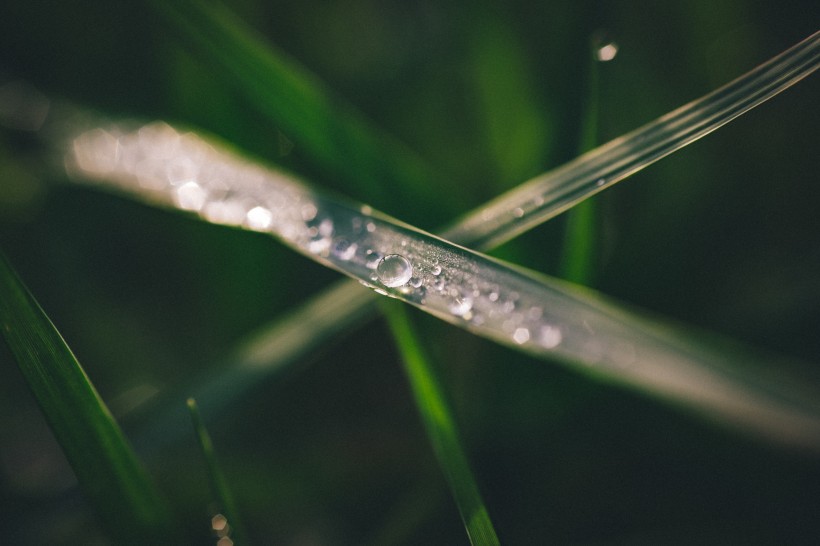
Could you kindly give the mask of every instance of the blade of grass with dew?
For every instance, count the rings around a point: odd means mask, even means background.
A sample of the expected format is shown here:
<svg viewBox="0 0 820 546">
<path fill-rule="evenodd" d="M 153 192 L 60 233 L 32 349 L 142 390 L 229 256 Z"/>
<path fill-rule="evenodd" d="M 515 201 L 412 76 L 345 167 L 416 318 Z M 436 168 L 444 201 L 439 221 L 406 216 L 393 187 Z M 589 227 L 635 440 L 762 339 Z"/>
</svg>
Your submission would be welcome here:
<svg viewBox="0 0 820 546">
<path fill-rule="evenodd" d="M 444 393 L 435 375 L 431 361 L 424 350 L 405 309 L 389 301 L 380 307 L 384 312 L 403 361 L 406 374 L 411 385 L 416 404 L 439 463 L 444 471 L 472 545 L 498 545 L 499 541 L 491 522 L 466 456 L 460 442 L 455 421 L 445 399 Z"/>
<path fill-rule="evenodd" d="M 480 250 L 489 250 L 544 221 L 551 219 L 576 203 L 594 195 L 603 188 L 651 164 L 727 123 L 809 75 L 816 69 L 820 58 L 820 31 L 727 85 L 664 116 L 638 130 L 597 148 L 561 167 L 538 177 L 502 195 L 489 206 L 477 208 L 442 234 L 447 239 Z M 317 303 L 342 301 L 348 304 L 328 320 L 312 321 L 314 328 L 309 338 L 287 335 L 291 328 L 269 327 L 270 342 L 254 341 L 257 347 L 284 347 L 288 350 L 260 351 L 255 359 L 257 370 L 279 370 L 282 362 L 291 361 L 360 321 L 362 316 L 375 311 L 373 298 L 355 298 L 356 286 L 340 283 L 298 309 L 295 316 L 311 313 Z M 211 221 L 221 222 L 218 214 L 211 217 Z M 289 320 L 285 319 L 278 324 L 288 325 Z M 267 362 L 263 362 L 262 354 L 267 354 Z M 299 345 L 293 340 L 301 340 L 305 344 Z M 228 391 L 219 391 L 222 398 Z M 328 315 L 313 313 L 313 317 Z M 104 137 L 112 142 L 113 136 Z"/>
<path fill-rule="evenodd" d="M 716 129 L 787 88 L 813 72 L 818 66 L 820 37 L 819 32 L 725 86 L 662 117 L 646 126 L 596 149 L 561 167 L 538 177 L 499 197 L 489 206 L 476 209 L 442 234 L 448 239 L 481 250 L 490 249 L 553 217 L 615 182 L 645 167 Z M 314 347 L 325 342 L 375 310 L 372 298 L 355 298 L 356 286 L 340 283 L 298 309 L 295 316 L 312 313 L 316 304 L 328 301 L 344 301 L 350 304 L 325 320 L 312 322 L 315 326 L 309 337 L 281 335 L 291 330 L 288 317 L 269 330 L 270 341 L 264 343 L 258 339 L 254 342 L 257 348 L 286 347 L 288 351 L 260 350 L 254 359 L 256 370 L 263 374 L 281 368 L 283 362 L 294 361 Z M 205 217 L 213 222 L 234 223 L 241 220 L 231 216 L 231 207 L 224 207 Z M 227 390 L 218 390 L 220 400 L 229 395 Z M 101 134 L 103 139 L 113 143 L 114 136 Z M 239 366 L 237 374 L 248 373 L 244 366 Z M 196 186 L 190 186 L 193 196 L 196 202 Z M 248 386 L 248 380 L 231 382 Z M 56 115 L 52 123 L 62 125 Z M 327 316 L 319 312 L 312 316 Z"/>
<path fill-rule="evenodd" d="M 569 211 L 567 215 L 561 269 L 559 276 L 573 283 L 591 286 L 594 274 L 596 247 L 597 204 L 594 200 L 588 199 L 579 203 Z M 583 108 L 583 115 L 578 150 L 579 155 L 594 148 L 597 142 L 600 84 L 600 63 L 610 61 L 615 57 L 600 58 L 601 44 L 597 44 L 597 36 L 591 39 L 591 51 L 586 60 L 588 65 L 586 86 L 586 98 Z M 603 44 L 603 47 L 612 47 L 612 44 Z"/>
<path fill-rule="evenodd" d="M 189 398 L 186 403 L 194 429 L 196 433 L 200 449 L 206 464 L 213 491 L 227 520 L 227 532 L 219 536 L 229 536 L 233 543 L 248 544 L 247 539 L 232 492 L 217 460 L 210 435 L 205 426 L 195 399 Z"/>
<path fill-rule="evenodd" d="M 672 335 L 664 329 L 570 285 L 515 268 L 423 232 L 363 206 L 320 194 L 284 173 L 268 170 L 214 147 L 191 133 L 181 134 L 168 125 L 154 124 L 126 133 L 115 127 L 86 132 L 75 139 L 73 166 L 88 179 L 147 201 L 195 213 L 212 222 L 240 226 L 274 235 L 288 246 L 320 263 L 351 276 L 381 294 L 401 299 L 438 317 L 480 335 L 539 356 L 554 357 L 624 383 L 713 413 L 715 417 L 777 440 L 820 448 L 820 411 L 816 403 L 801 397 L 802 388 L 779 389 L 777 384 L 741 382 L 729 368 L 733 360 L 732 354 L 702 347 L 684 335 Z M 168 158 L 194 165 L 202 175 L 195 180 L 173 181 L 175 170 L 168 168 Z"/>
<path fill-rule="evenodd" d="M 415 154 L 374 127 L 350 105 L 330 92 L 318 78 L 285 54 L 264 41 L 258 34 L 221 3 L 209 1 L 170 0 L 149 3 L 167 21 L 175 36 L 187 39 L 192 49 L 208 62 L 216 66 L 215 77 L 229 78 L 231 84 L 245 94 L 255 107 L 276 124 L 315 161 L 334 177 L 342 177 L 349 186 L 373 198 L 377 196 L 398 207 L 407 202 L 421 202 L 424 196 L 439 192 L 434 191 L 441 183 L 441 177 Z M 428 203 L 428 212 L 445 219 L 448 207 L 441 201 Z"/>
<path fill-rule="evenodd" d="M 480 250 L 490 250 L 543 221 L 551 219 L 583 199 L 593 196 L 609 181 L 632 174 L 727 123 L 809 75 L 817 68 L 820 33 L 815 33 L 807 39 L 727 85 L 662 117 L 638 130 L 598 148 L 563 166 L 538 177 L 498 197 L 496 206 L 476 209 L 442 234 L 447 239 Z M 254 369 L 263 374 L 281 370 L 284 365 L 302 358 L 314 348 L 326 343 L 333 337 L 375 313 L 374 299 L 367 297 L 356 298 L 357 286 L 350 282 L 339 282 L 302 305 L 292 314 L 256 334 L 252 343 L 255 348 Z M 309 336 L 291 336 L 289 324 L 298 324 L 306 315 L 314 326 Z M 344 312 L 324 313 L 320 311 L 327 302 L 345 302 Z M 225 371 L 232 377 L 248 373 L 243 363 Z M 230 390 L 218 390 L 220 400 L 230 395 Z M 525 208 L 516 205 L 529 203 L 534 206 Z M 497 203 L 506 203 L 507 209 Z"/>
<path fill-rule="evenodd" d="M 82 368 L 51 322 L 13 271 L 6 258 L 0 253 L 0 329 L 40 407 L 74 471 L 83 490 L 110 535 L 123 542 L 137 540 L 149 543 L 161 543 L 173 540 L 172 517 L 167 504 L 150 479 Z"/>
</svg>

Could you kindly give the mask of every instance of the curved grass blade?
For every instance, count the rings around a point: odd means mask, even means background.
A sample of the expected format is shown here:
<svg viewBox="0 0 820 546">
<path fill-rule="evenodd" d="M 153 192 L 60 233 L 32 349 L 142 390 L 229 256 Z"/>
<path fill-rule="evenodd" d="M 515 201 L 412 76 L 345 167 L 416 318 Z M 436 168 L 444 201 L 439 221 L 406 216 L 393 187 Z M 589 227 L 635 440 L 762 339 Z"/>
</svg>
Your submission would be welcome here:
<svg viewBox="0 0 820 546">
<path fill-rule="evenodd" d="M 186 403 L 197 437 L 201 451 L 206 463 L 213 491 L 227 520 L 227 525 L 222 529 L 229 531 L 219 536 L 229 536 L 233 543 L 248 544 L 247 539 L 232 492 L 217 460 L 210 435 L 204 425 L 197 403 L 193 398 L 189 398 Z"/>
<path fill-rule="evenodd" d="M 381 294 L 401 299 L 453 324 L 502 343 L 541 356 L 556 357 L 614 379 L 713 412 L 715 417 L 782 441 L 820 448 L 820 412 L 815 401 L 801 399 L 801 388 L 781 389 L 764 381 L 751 386 L 729 369 L 736 357 L 728 353 L 705 348 L 685 336 L 676 335 L 567 284 L 516 269 L 398 222 L 369 208 L 317 193 L 286 174 L 265 169 L 213 147 L 193 134 L 180 134 L 168 125 L 154 124 L 133 132 L 94 130 L 76 138 L 73 159 L 82 174 L 142 199 L 196 213 L 208 221 L 270 233 L 300 253 L 356 279 Z"/>
<path fill-rule="evenodd" d="M 441 181 L 441 177 L 415 154 L 374 127 L 348 103 L 332 94 L 318 78 L 285 54 L 267 43 L 224 5 L 210 1 L 170 0 L 149 3 L 169 22 L 175 36 L 187 39 L 187 44 L 207 62 L 217 67 L 216 76 L 225 78 L 247 96 L 260 111 L 275 123 L 318 164 L 334 177 L 342 177 L 350 187 L 374 198 L 378 196 L 397 206 L 409 200 L 419 202 L 423 196 L 430 195 Z M 430 209 L 443 213 L 446 208 L 440 203 L 429 203 Z"/>
<path fill-rule="evenodd" d="M 431 361 L 424 351 L 405 309 L 397 305 L 387 304 L 381 306 L 400 352 L 418 409 L 439 463 L 444 472 L 472 544 L 478 546 L 498 545 L 499 541 L 491 522 L 466 456 L 460 443 L 455 421 L 445 399 L 443 391 L 435 375 Z"/>
<path fill-rule="evenodd" d="M 564 211 L 715 130 L 795 84 L 815 71 L 820 65 L 820 30 L 794 46 L 726 85 L 625 135 L 599 147 L 552 171 L 533 179 L 498 197 L 479 210 L 468 214 L 451 229 L 444 232 L 443 237 L 477 249 L 491 248 L 505 242 Z"/>
<path fill-rule="evenodd" d="M 109 411 L 67 345 L 31 295 L 17 277 L 4 256 L 0 253 L 0 329 L 40 407 L 74 471 L 83 490 L 110 535 L 120 542 L 164 543 L 172 540 L 172 517 L 167 504 L 147 475 Z"/>
</svg>

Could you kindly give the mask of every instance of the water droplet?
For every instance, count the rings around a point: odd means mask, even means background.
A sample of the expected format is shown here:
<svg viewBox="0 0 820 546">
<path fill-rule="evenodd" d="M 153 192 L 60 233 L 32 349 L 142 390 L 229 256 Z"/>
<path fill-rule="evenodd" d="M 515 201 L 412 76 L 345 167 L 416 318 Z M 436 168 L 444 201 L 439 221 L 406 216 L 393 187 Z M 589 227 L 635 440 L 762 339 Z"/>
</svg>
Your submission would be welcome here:
<svg viewBox="0 0 820 546">
<path fill-rule="evenodd" d="M 606 182 L 607 181 L 603 178 L 601 178 L 596 181 L 596 186 L 599 187 L 603 186 Z"/>
<path fill-rule="evenodd" d="M 180 186 L 176 191 L 176 198 L 179 207 L 188 210 L 199 211 L 203 206 L 207 198 L 207 192 L 195 182 L 191 181 Z"/>
<path fill-rule="evenodd" d="M 442 271 L 442 270 L 441 266 L 437 265 L 434 265 L 431 270 L 431 273 L 436 276 L 438 276 Z"/>
<path fill-rule="evenodd" d="M 325 237 L 329 237 L 333 232 L 333 222 L 329 219 L 326 218 L 321 221 L 318 227 L 318 231 L 321 236 Z"/>
<path fill-rule="evenodd" d="M 411 278 L 413 271 L 412 266 L 406 257 L 396 254 L 390 254 L 381 259 L 377 266 L 376 271 L 381 282 L 388 287 L 398 287 L 407 283 Z"/>
<path fill-rule="evenodd" d="M 529 341 L 530 337 L 530 333 L 528 329 L 523 327 L 518 327 L 515 331 L 513 335 L 513 339 L 517 344 L 521 345 Z"/>
<path fill-rule="evenodd" d="M 409 283 L 412 287 L 416 288 L 420 287 L 422 283 L 422 279 L 419 277 L 411 277 L 409 281 Z"/>
<path fill-rule="evenodd" d="M 260 206 L 256 206 L 248 211 L 246 215 L 246 222 L 249 228 L 256 230 L 263 230 L 269 228 L 272 222 L 272 215 L 271 211 L 264 207 Z"/>
<path fill-rule="evenodd" d="M 312 203 L 306 203 L 301 207 L 300 212 L 302 218 L 305 222 L 313 220 L 316 216 L 318 212 L 317 207 Z"/>
<path fill-rule="evenodd" d="M 562 340 L 562 335 L 560 330 L 556 327 L 547 325 L 542 327 L 540 330 L 539 338 L 540 344 L 546 348 L 553 348 L 559 345 Z"/>
<path fill-rule="evenodd" d="M 517 218 L 522 218 L 524 215 L 524 210 L 520 207 L 516 207 L 513 211 L 513 215 Z"/>
<path fill-rule="evenodd" d="M 498 300 L 499 298 L 499 294 L 497 291 L 493 291 L 488 295 L 488 299 L 492 302 L 494 302 Z"/>
<path fill-rule="evenodd" d="M 370 214 L 371 216 L 373 211 L 371 206 L 367 205 L 362 205 L 360 208 L 360 212 L 364 215 L 369 216 Z"/>
<path fill-rule="evenodd" d="M 613 60 L 616 56 L 618 52 L 618 45 L 613 40 L 605 43 L 599 43 L 594 51 L 595 59 L 601 62 L 607 62 Z"/>
<path fill-rule="evenodd" d="M 345 239 L 338 239 L 335 243 L 332 249 L 332 254 L 337 258 L 344 261 L 348 261 L 354 256 L 357 249 L 357 245 Z"/>
<path fill-rule="evenodd" d="M 468 296 L 459 294 L 454 296 L 448 305 L 448 308 L 453 315 L 459 316 L 463 316 L 471 310 L 474 301 Z"/>
<path fill-rule="evenodd" d="M 368 250 L 366 254 L 366 259 L 365 264 L 367 268 L 372 269 L 376 269 L 381 260 L 383 256 L 381 253 L 372 250 Z"/>
<path fill-rule="evenodd" d="M 367 222 L 365 227 L 367 231 L 372 233 L 373 232 L 376 230 L 376 226 L 375 223 L 371 222 Z"/>
</svg>

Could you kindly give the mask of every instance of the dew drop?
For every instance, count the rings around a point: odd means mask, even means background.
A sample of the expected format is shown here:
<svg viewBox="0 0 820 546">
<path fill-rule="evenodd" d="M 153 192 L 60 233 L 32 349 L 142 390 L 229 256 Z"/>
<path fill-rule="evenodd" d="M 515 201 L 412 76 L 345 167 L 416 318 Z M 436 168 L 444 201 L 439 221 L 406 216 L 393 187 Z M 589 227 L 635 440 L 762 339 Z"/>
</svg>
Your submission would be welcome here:
<svg viewBox="0 0 820 546">
<path fill-rule="evenodd" d="M 454 315 L 459 316 L 465 316 L 471 309 L 474 301 L 469 296 L 461 295 L 457 295 L 449 302 L 448 307 L 449 311 Z"/>
<path fill-rule="evenodd" d="M 520 207 L 516 207 L 513 211 L 513 215 L 517 218 L 522 218 L 524 215 L 524 210 Z"/>
<path fill-rule="evenodd" d="M 612 41 L 605 43 L 600 43 L 595 50 L 594 54 L 597 61 L 602 62 L 607 62 L 613 60 L 616 56 L 618 52 L 618 44 Z"/>
<path fill-rule="evenodd" d="M 517 344 L 521 345 L 529 341 L 530 337 L 530 333 L 528 329 L 523 327 L 518 327 L 515 331 L 513 335 L 513 339 Z"/>
<path fill-rule="evenodd" d="M 386 287 L 398 287 L 407 283 L 412 278 L 413 268 L 408 259 L 403 256 L 396 254 L 390 254 L 381 259 L 376 268 L 379 279 Z"/>
<path fill-rule="evenodd" d="M 540 344 L 546 348 L 553 348 L 559 345 L 562 340 L 561 330 L 556 327 L 547 325 L 541 328 L 539 338 Z"/>
<path fill-rule="evenodd" d="M 256 206 L 248 211 L 246 215 L 246 223 L 251 229 L 262 230 L 269 228 L 271 226 L 273 217 L 270 210 L 261 206 Z"/>
<path fill-rule="evenodd" d="M 338 239 L 334 244 L 331 253 L 337 258 L 344 261 L 348 261 L 354 256 L 357 249 L 356 243 L 352 243 L 346 239 Z"/>
<path fill-rule="evenodd" d="M 436 276 L 438 276 L 442 271 L 442 270 L 441 266 L 437 265 L 434 265 L 431 270 L 431 273 Z"/>
<path fill-rule="evenodd" d="M 365 226 L 366 230 L 371 233 L 376 231 L 376 227 L 375 223 L 371 222 L 367 222 Z"/>
<path fill-rule="evenodd" d="M 603 178 L 601 178 L 596 181 L 596 186 L 599 187 L 603 186 L 606 182 L 607 181 Z"/>
<path fill-rule="evenodd" d="M 313 220 L 316 216 L 318 212 L 317 207 L 312 203 L 306 203 L 301 207 L 300 212 L 301 216 L 304 221 L 309 221 Z"/>
<path fill-rule="evenodd" d="M 411 277 L 409 281 L 409 283 L 412 287 L 416 288 L 420 287 L 422 283 L 422 279 L 419 277 Z"/>
</svg>

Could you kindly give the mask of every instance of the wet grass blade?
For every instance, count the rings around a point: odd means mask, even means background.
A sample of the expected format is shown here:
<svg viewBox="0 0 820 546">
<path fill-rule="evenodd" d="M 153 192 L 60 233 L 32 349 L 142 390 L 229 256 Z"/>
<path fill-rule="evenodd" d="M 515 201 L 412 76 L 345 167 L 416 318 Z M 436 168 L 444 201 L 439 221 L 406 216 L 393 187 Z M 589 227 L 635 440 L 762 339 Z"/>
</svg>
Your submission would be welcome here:
<svg viewBox="0 0 820 546">
<path fill-rule="evenodd" d="M 56 329 L 14 272 L 5 257 L 0 253 L 0 323 L 3 335 L 17 363 L 74 471 L 83 490 L 110 535 L 120 541 L 156 543 L 171 541 L 171 515 L 166 503 L 139 462 L 112 416 L 82 368 Z"/>
<path fill-rule="evenodd" d="M 762 377 L 738 379 L 736 367 L 745 360 L 723 346 L 705 347 L 694 335 L 679 328 L 670 329 L 574 286 L 505 264 L 416 229 L 362 205 L 317 192 L 285 174 L 261 168 L 209 144 L 192 133 L 182 135 L 168 125 L 154 124 L 127 133 L 116 127 L 86 132 L 75 140 L 73 161 L 85 175 L 149 201 L 195 212 L 207 220 L 269 233 L 298 252 L 356 279 L 381 294 L 398 298 L 442 319 L 503 344 L 547 358 L 557 358 L 608 378 L 709 411 L 714 417 L 780 441 L 820 449 L 820 406 L 800 394 L 806 386 L 783 386 Z M 170 182 L 164 153 L 192 160 L 206 176 L 178 185 Z"/>
<path fill-rule="evenodd" d="M 456 425 L 430 361 L 415 333 L 406 309 L 392 302 L 387 302 L 382 307 L 400 352 L 419 412 L 440 465 L 444 472 L 460 512 L 472 545 L 498 545 L 499 541 L 491 522 L 466 456 L 459 440 Z"/>
<path fill-rule="evenodd" d="M 242 525 L 234 498 L 224 474 L 217 460 L 210 435 L 204 425 L 197 403 L 192 397 L 187 400 L 187 405 L 200 447 L 207 466 L 209 476 L 213 490 L 223 514 L 226 518 L 229 527 L 225 527 L 226 533 L 219 536 L 229 536 L 234 543 L 247 544 L 247 536 Z"/>
</svg>

